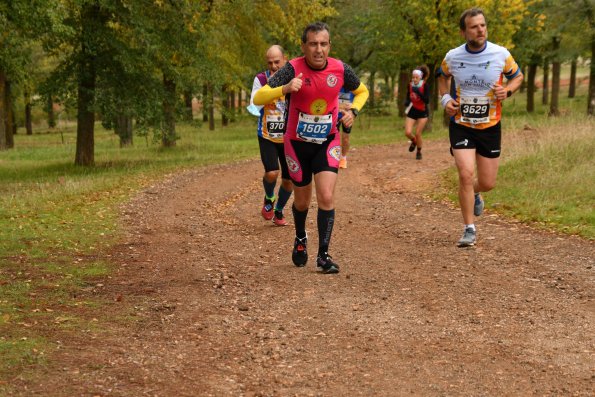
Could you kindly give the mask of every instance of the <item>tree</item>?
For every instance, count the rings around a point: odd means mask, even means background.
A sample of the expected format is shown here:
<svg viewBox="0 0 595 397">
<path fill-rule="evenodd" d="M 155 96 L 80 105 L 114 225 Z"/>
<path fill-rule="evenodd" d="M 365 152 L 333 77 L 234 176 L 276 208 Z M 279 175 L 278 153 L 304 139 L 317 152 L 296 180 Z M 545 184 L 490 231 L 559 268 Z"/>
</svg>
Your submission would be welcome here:
<svg viewBox="0 0 595 397">
<path fill-rule="evenodd" d="M 25 79 L 27 66 L 31 61 L 31 44 L 36 38 L 58 30 L 62 28 L 60 16 L 62 11 L 61 3 L 56 0 L 0 0 L 0 93 L 0 131 L 0 150 L 7 149 L 13 133 L 14 123 L 11 113 L 13 100 L 10 87 L 20 83 Z"/>
</svg>

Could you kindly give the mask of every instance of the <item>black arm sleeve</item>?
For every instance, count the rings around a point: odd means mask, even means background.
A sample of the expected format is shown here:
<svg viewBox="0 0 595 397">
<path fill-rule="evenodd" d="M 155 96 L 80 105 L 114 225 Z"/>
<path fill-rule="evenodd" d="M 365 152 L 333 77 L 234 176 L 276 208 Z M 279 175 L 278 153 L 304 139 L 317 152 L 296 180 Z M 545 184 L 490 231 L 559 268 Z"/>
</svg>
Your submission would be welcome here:
<svg viewBox="0 0 595 397">
<path fill-rule="evenodd" d="M 344 70 L 344 82 L 343 86 L 346 90 L 353 91 L 357 89 L 360 85 L 361 83 L 359 78 L 354 71 L 348 64 L 344 63 L 343 62 Z"/>
<path fill-rule="evenodd" d="M 288 62 L 280 69 L 268 80 L 268 84 L 271 88 L 275 88 L 286 84 L 290 82 L 295 76 L 295 70 L 292 65 Z"/>
</svg>

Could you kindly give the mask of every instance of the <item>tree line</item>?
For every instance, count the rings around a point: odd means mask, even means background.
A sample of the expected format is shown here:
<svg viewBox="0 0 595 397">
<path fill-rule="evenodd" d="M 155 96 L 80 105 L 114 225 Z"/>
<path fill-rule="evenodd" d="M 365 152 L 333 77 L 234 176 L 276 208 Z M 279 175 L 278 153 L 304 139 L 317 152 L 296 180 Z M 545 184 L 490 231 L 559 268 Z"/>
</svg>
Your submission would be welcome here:
<svg viewBox="0 0 595 397">
<path fill-rule="evenodd" d="M 192 98 L 200 98 L 203 108 L 203 119 L 214 130 L 214 109 L 220 110 L 224 126 L 233 116 L 238 98 L 250 88 L 254 74 L 264 67 L 264 53 L 270 44 L 281 44 L 291 57 L 299 55 L 300 33 L 307 23 L 317 20 L 327 21 L 331 29 L 332 56 L 342 59 L 365 76 L 370 87 L 383 85 L 391 100 L 395 85 L 406 86 L 412 68 L 423 63 L 430 68 L 429 86 L 435 87 L 434 74 L 447 51 L 462 43 L 457 22 L 463 10 L 471 6 L 482 6 L 488 19 L 489 40 L 508 47 L 526 75 L 527 112 L 534 111 L 537 72 L 541 68 L 545 80 L 552 71 L 551 92 L 546 91 L 550 84 L 544 80 L 543 101 L 549 102 L 551 116 L 557 115 L 561 64 L 569 61 L 576 82 L 576 66 L 579 59 L 592 59 L 595 43 L 594 0 L 483 0 L 472 2 L 465 0 L 361 0 L 356 2 L 343 0 L 0 0 L 0 150 L 13 148 L 16 129 L 15 101 L 19 98 L 24 104 L 26 132 L 32 134 L 31 111 L 33 106 L 43 106 L 47 113 L 49 127 L 55 126 L 54 103 L 76 111 L 77 131 L 75 165 L 94 165 L 94 127 L 98 114 L 103 125 L 119 134 L 121 146 L 132 145 L 134 130 L 151 131 L 163 146 L 174 146 L 177 140 L 176 121 L 192 119 Z M 591 116 L 595 109 L 595 64 L 591 62 L 587 111 Z M 432 95 L 431 109 L 437 108 L 437 95 Z M 404 90 L 399 90 L 398 105 L 403 103 Z M 369 106 L 374 110 L 376 97 L 371 95 Z"/>
</svg>

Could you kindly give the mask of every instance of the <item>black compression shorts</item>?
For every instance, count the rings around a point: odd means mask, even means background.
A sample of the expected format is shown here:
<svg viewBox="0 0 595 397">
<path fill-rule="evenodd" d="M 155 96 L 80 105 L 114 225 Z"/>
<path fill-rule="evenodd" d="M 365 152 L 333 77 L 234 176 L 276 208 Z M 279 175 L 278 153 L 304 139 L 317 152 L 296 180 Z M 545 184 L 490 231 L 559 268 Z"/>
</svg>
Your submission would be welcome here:
<svg viewBox="0 0 595 397">
<path fill-rule="evenodd" d="M 462 149 L 476 149 L 477 154 L 487 158 L 499 158 L 501 150 L 501 126 L 500 122 L 494 126 L 484 129 L 475 129 L 465 126 L 460 125 L 451 120 L 449 126 L 449 135 L 451 148 L 455 150 Z"/>
<path fill-rule="evenodd" d="M 266 172 L 279 170 L 279 164 L 281 169 L 281 174 L 283 179 L 290 179 L 290 177 L 284 153 L 284 143 L 276 143 L 258 136 L 261 159 Z"/>
</svg>

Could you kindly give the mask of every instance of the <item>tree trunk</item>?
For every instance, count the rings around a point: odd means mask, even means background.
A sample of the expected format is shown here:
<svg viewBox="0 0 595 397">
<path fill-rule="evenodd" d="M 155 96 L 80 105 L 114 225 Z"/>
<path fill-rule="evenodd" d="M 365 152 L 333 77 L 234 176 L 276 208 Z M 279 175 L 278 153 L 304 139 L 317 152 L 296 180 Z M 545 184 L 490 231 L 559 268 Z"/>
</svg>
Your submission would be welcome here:
<svg viewBox="0 0 595 397">
<path fill-rule="evenodd" d="M 209 84 L 208 87 L 207 104 L 208 110 L 209 130 L 212 130 L 211 131 L 215 129 L 214 108 L 214 86 L 211 84 Z"/>
<path fill-rule="evenodd" d="M 549 112 L 549 116 L 559 116 L 560 113 L 559 108 L 560 79 L 561 70 L 561 66 L 559 53 L 560 45 L 561 38 L 557 36 L 553 38 L 553 50 L 554 58 L 552 70 L 552 87 L 550 107 Z"/>
<path fill-rule="evenodd" d="M 435 63 L 427 63 L 429 74 L 426 79 L 427 88 L 431 91 L 429 92 L 428 115 L 428 121 L 424 127 L 424 131 L 431 132 L 433 128 L 433 118 L 434 112 L 437 107 L 438 102 L 438 98 L 437 91 L 438 91 L 435 73 Z"/>
<path fill-rule="evenodd" d="M 0 150 L 4 150 L 8 149 L 6 142 L 6 113 L 7 115 L 6 108 L 5 100 L 6 80 L 6 76 L 4 70 L 0 67 Z"/>
<path fill-rule="evenodd" d="M 15 122 L 14 105 L 13 107 L 12 93 L 11 82 L 8 80 L 6 80 L 4 93 L 5 93 L 4 101 L 5 105 L 5 124 L 6 146 L 8 148 L 14 148 L 14 132 L 16 124 Z"/>
<path fill-rule="evenodd" d="M 27 135 L 31 135 L 33 134 L 32 125 L 32 109 L 31 96 L 28 89 L 27 88 L 24 92 L 25 114 L 25 123 L 26 133 Z"/>
<path fill-rule="evenodd" d="M 577 60 L 578 59 L 574 58 L 571 62 L 570 78 L 569 87 L 568 98 L 574 98 L 576 93 L 577 71 Z"/>
<path fill-rule="evenodd" d="M 529 66 L 527 84 L 527 101 L 526 110 L 530 113 L 534 112 L 535 108 L 535 97 L 534 99 L 536 89 L 535 82 L 537 71 L 538 64 L 532 62 Z"/>
<path fill-rule="evenodd" d="M 193 115 L 192 102 L 193 98 L 192 93 L 189 89 L 184 91 L 184 96 L 185 110 L 184 117 L 185 121 L 187 121 L 191 122 L 193 119 Z"/>
<path fill-rule="evenodd" d="M 401 69 L 399 76 L 397 103 L 398 113 L 399 117 L 405 117 L 404 108 L 405 110 L 404 102 L 405 100 L 409 82 L 409 74 L 407 69 Z"/>
<path fill-rule="evenodd" d="M 53 106 L 53 102 L 52 95 L 49 95 L 47 99 L 46 108 L 46 109 L 48 128 L 52 129 L 56 127 L 55 115 L 54 113 Z"/>
<path fill-rule="evenodd" d="M 164 120 L 162 126 L 162 145 L 165 147 L 172 147 L 176 145 L 175 117 L 176 95 L 176 86 L 175 82 L 164 74 L 163 79 L 164 90 L 163 107 L 163 112 Z"/>
<path fill-rule="evenodd" d="M 549 60 L 546 59 L 544 63 L 543 72 L 542 102 L 543 106 L 548 104 L 549 96 Z"/>
<path fill-rule="evenodd" d="M 79 68 L 78 97 L 77 102 L 77 133 L 76 148 L 75 165 L 88 166 L 94 165 L 94 129 L 95 115 L 91 108 L 93 103 L 96 79 L 96 73 L 92 58 L 87 55 L 80 61 Z"/>
<path fill-rule="evenodd" d="M 521 93 L 525 92 L 527 84 L 527 83 L 526 79 L 523 79 L 522 83 L 521 81 L 520 91 L 519 89 L 520 93 Z M 524 64 L 522 68 L 521 66 L 521 72 L 523 76 L 526 76 L 526 68 Z"/>
<path fill-rule="evenodd" d="M 221 116 L 222 126 L 227 126 L 229 122 L 228 114 L 229 108 L 229 95 L 227 89 L 227 85 L 222 85 L 221 90 L 221 96 L 220 94 L 222 104 L 221 109 Z"/>
<path fill-rule="evenodd" d="M 114 125 L 116 134 L 120 137 L 120 148 L 133 146 L 133 128 L 132 117 L 120 114 L 116 116 Z"/>
<path fill-rule="evenodd" d="M 203 84 L 202 105 L 203 122 L 205 122 L 209 121 L 209 112 L 207 104 L 208 104 L 208 96 L 209 92 L 208 90 L 208 86 L 205 82 L 205 84 Z"/>
<path fill-rule="evenodd" d="M 232 89 L 231 91 L 230 89 L 230 110 L 231 118 L 230 120 L 232 123 L 236 121 L 236 91 Z"/>
<path fill-rule="evenodd" d="M 95 115 L 92 107 L 94 103 L 96 82 L 96 68 L 94 54 L 94 47 L 97 43 L 94 26 L 99 23 L 100 15 L 99 17 L 100 9 L 97 4 L 90 4 L 85 6 L 81 12 L 82 28 L 81 34 L 82 38 L 81 51 L 78 62 L 77 113 L 77 133 L 76 146 L 75 165 L 88 166 L 94 165 L 94 129 Z"/>
</svg>

